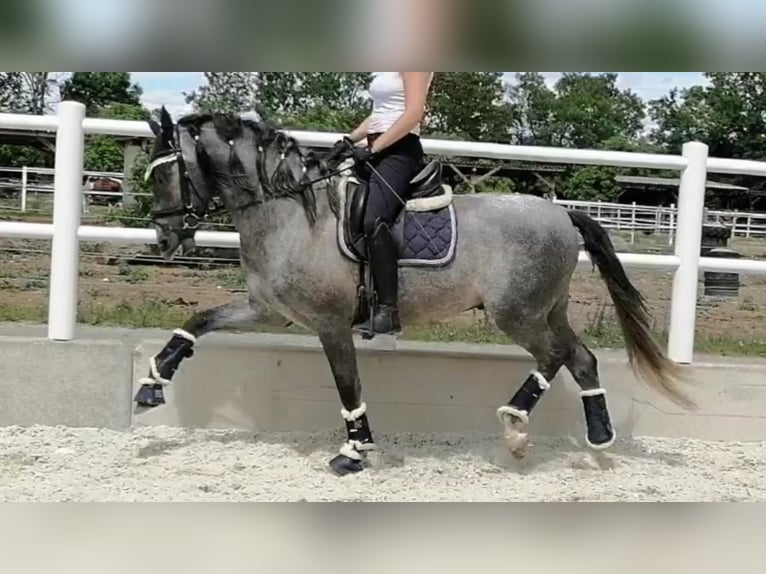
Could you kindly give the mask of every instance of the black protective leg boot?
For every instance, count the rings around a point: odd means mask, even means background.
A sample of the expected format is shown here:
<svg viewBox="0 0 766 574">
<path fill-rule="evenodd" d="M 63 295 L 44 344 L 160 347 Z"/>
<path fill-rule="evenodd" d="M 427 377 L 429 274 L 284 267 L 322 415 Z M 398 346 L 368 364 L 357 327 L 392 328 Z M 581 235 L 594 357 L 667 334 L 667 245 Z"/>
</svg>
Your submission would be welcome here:
<svg viewBox="0 0 766 574">
<path fill-rule="evenodd" d="M 382 334 L 398 335 L 401 331 L 401 327 L 398 309 L 398 252 L 389 228 L 385 223 L 379 223 L 373 236 L 368 242 L 374 285 L 377 296 L 377 304 L 372 321 L 373 335 Z M 360 332 L 370 334 L 369 320 L 355 329 Z"/>
</svg>

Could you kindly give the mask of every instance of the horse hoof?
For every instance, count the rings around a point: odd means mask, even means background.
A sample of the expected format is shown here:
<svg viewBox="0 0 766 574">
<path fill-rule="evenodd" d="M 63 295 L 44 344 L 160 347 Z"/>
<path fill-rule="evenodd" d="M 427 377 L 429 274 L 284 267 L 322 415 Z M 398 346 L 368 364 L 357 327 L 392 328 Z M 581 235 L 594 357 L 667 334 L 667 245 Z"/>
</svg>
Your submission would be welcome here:
<svg viewBox="0 0 766 574">
<path fill-rule="evenodd" d="M 357 461 L 345 456 L 340 455 L 330 461 L 329 465 L 334 473 L 341 477 L 361 473 L 364 469 L 361 461 Z"/>
<path fill-rule="evenodd" d="M 524 459 L 527 455 L 529 447 L 529 434 L 517 432 L 515 433 L 510 433 L 506 435 L 506 443 L 511 453 L 515 459 L 520 460 Z"/>
<path fill-rule="evenodd" d="M 139 408 L 152 409 L 166 404 L 163 386 L 158 384 L 143 384 L 133 400 Z"/>
</svg>

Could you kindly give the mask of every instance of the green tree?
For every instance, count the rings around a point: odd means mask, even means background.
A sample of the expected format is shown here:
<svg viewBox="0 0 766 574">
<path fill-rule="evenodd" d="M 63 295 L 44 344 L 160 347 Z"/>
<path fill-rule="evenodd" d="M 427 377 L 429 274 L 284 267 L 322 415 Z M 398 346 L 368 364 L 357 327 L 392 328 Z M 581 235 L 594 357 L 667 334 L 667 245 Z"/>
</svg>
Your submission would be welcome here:
<svg viewBox="0 0 766 574">
<path fill-rule="evenodd" d="M 519 144 L 637 150 L 648 145 L 641 137 L 644 118 L 644 104 L 638 96 L 617 86 L 617 74 L 566 73 L 552 89 L 540 73 L 519 73 L 511 87 L 506 85 L 504 72 L 445 72 L 436 74 L 429 101 L 423 132 L 426 136 L 490 142 L 510 142 Z M 360 121 L 370 110 L 367 88 L 370 80 L 370 73 L 314 72 L 206 72 L 207 84 L 186 97 L 199 110 L 258 111 L 267 119 L 282 127 L 328 131 L 346 131 Z M 555 183 L 569 196 L 585 199 L 612 199 L 620 191 L 614 181 L 615 171 L 604 168 L 577 168 L 566 171 Z M 530 186 L 530 181 L 509 182 L 494 177 L 482 185 L 481 189 L 524 191 Z"/>
<path fill-rule="evenodd" d="M 214 110 L 239 112 L 256 110 L 273 123 L 288 128 L 345 131 L 359 123 L 371 111 L 367 91 L 371 78 L 370 72 L 205 72 L 206 84 L 186 96 L 187 101 L 200 111 Z M 479 72 L 475 73 L 437 73 L 432 91 L 424 133 L 457 137 L 498 141 L 508 141 L 511 124 L 511 110 L 504 98 L 503 72 Z"/>
<path fill-rule="evenodd" d="M 708 141 L 708 136 L 711 132 L 714 120 L 711 109 L 707 101 L 707 90 L 701 86 L 695 86 L 689 89 L 683 90 L 673 89 L 667 96 L 649 103 L 650 115 L 656 126 L 652 131 L 652 141 L 667 151 L 674 153 L 680 153 L 684 143 L 690 141 L 699 140 Z"/>
<path fill-rule="evenodd" d="M 539 72 L 517 74 L 508 91 L 508 97 L 514 112 L 514 142 L 529 145 L 588 148 L 604 148 L 608 142 L 638 142 L 643 129 L 645 115 L 645 105 L 640 97 L 628 90 L 620 89 L 617 85 L 618 74 L 564 73 L 560 80 L 550 89 Z"/>
<path fill-rule="evenodd" d="M 510 141 L 513 119 L 513 109 L 508 103 L 505 95 L 504 72 L 438 72 L 435 77 L 428 103 L 428 111 L 424 128 L 424 135 L 504 143 Z"/>
<path fill-rule="evenodd" d="M 50 151 L 35 147 L 27 146 L 0 145 L 0 166 L 7 167 L 45 167 L 50 168 L 54 166 L 54 154 Z"/>
<path fill-rule="evenodd" d="M 150 112 L 140 104 L 143 90 L 138 84 L 132 83 L 130 72 L 74 72 L 63 84 L 61 88 L 62 99 L 73 100 L 85 104 L 87 116 L 108 119 L 143 121 L 150 119 Z M 85 170 L 92 171 L 122 172 L 124 168 L 124 151 L 122 145 L 116 137 L 103 135 L 96 135 L 87 137 L 85 151 Z"/>
<path fill-rule="evenodd" d="M 704 73 L 709 84 L 684 90 L 675 90 L 665 97 L 650 102 L 651 116 L 656 126 L 652 133 L 653 142 L 669 153 L 680 153 L 684 143 L 690 141 L 702 141 L 709 146 L 711 156 L 727 158 L 759 160 L 766 160 L 766 72 L 742 72 L 738 73 Z M 711 193 L 707 203 L 712 207 L 752 209 L 758 199 L 757 195 L 738 192 Z M 717 176 L 716 179 L 755 190 L 764 190 L 764 179 L 748 176 Z"/>
<path fill-rule="evenodd" d="M 684 142 L 699 140 L 709 145 L 711 155 L 728 158 L 763 159 L 766 155 L 766 73 L 756 72 L 738 73 L 704 73 L 711 85 L 694 87 L 683 91 L 675 90 L 666 97 L 650 102 L 651 116 L 657 126 L 653 132 L 654 141 L 673 153 L 679 153 Z"/>
<path fill-rule="evenodd" d="M 621 191 L 615 179 L 618 170 L 614 168 L 595 166 L 577 166 L 568 171 L 559 188 L 561 197 L 568 199 L 584 201 L 593 201 L 614 202 L 618 200 Z"/>
<path fill-rule="evenodd" d="M 256 79 L 256 89 L 259 111 L 270 121 L 288 129 L 309 129 L 327 131 L 347 131 L 354 127 L 368 115 L 370 110 L 366 93 L 371 77 L 369 72 L 259 72 Z"/>
<path fill-rule="evenodd" d="M 257 72 L 204 72 L 206 83 L 191 93 L 184 93 L 186 102 L 193 105 L 196 110 L 202 112 L 208 112 L 213 111 L 238 113 L 255 110 L 257 102 L 256 95 L 257 87 L 256 80 Z"/>
<path fill-rule="evenodd" d="M 515 81 L 508 91 L 510 104 L 514 111 L 513 143 L 521 145 L 533 145 L 550 146 L 555 138 L 553 131 L 557 97 L 556 93 L 548 87 L 542 74 L 538 72 L 516 73 Z"/>
<path fill-rule="evenodd" d="M 0 111 L 7 113 L 17 113 L 21 111 L 23 107 L 23 103 L 21 98 L 22 92 L 22 83 L 20 73 L 16 72 L 0 72 Z"/>
<path fill-rule="evenodd" d="M 558 81 L 555 87 L 556 94 L 551 129 L 553 133 L 552 144 L 563 147 L 592 148 L 602 147 L 603 142 L 620 136 L 630 139 L 637 138 L 642 130 L 645 116 L 645 106 L 640 97 L 628 90 L 620 90 L 616 84 L 618 76 L 615 72 L 595 75 L 584 73 L 564 73 L 563 77 Z"/>
<path fill-rule="evenodd" d="M 618 88 L 616 74 L 565 73 L 553 87 L 549 87 L 541 73 L 518 73 L 508 92 L 510 103 L 514 110 L 514 144 L 605 149 L 624 151 L 648 151 L 649 144 L 641 136 L 645 114 L 643 101 L 632 92 Z M 595 166 L 571 166 L 558 176 L 545 176 L 556 188 L 559 195 L 571 199 L 597 201 L 616 201 L 621 191 L 615 180 L 617 174 L 631 171 Z"/>
<path fill-rule="evenodd" d="M 130 72 L 75 72 L 61 86 L 61 99 L 77 101 L 86 105 L 88 115 L 92 117 L 98 116 L 99 110 L 103 107 L 115 104 L 125 104 L 135 106 L 141 106 L 142 88 L 137 84 L 132 83 Z"/>
<path fill-rule="evenodd" d="M 86 143 L 85 154 L 85 169 L 89 171 L 122 172 L 124 168 L 124 151 L 123 146 L 115 137 L 104 135 L 95 135 L 89 137 Z M 98 117 L 106 119 L 112 119 L 138 121 L 147 121 L 150 117 L 150 112 L 142 106 L 122 103 L 113 103 L 104 106 L 99 109 Z"/>
<path fill-rule="evenodd" d="M 206 84 L 186 96 L 187 103 L 191 103 L 199 111 L 222 111 L 237 112 L 256 111 L 269 121 L 286 128 L 346 131 L 363 119 L 368 110 L 365 93 L 371 75 L 364 72 L 205 72 Z"/>
<path fill-rule="evenodd" d="M 0 112 L 41 115 L 49 111 L 53 94 L 51 89 L 55 79 L 51 72 L 0 72 Z M 32 166 L 37 167 L 51 167 L 53 163 L 53 152 L 41 146 L 21 146 L 1 145 L 0 150 L 0 165 L 12 167 Z"/>
<path fill-rule="evenodd" d="M 56 81 L 51 72 L 0 72 L 0 110 L 6 112 L 41 115 L 49 111 L 53 92 L 52 88 Z"/>
</svg>

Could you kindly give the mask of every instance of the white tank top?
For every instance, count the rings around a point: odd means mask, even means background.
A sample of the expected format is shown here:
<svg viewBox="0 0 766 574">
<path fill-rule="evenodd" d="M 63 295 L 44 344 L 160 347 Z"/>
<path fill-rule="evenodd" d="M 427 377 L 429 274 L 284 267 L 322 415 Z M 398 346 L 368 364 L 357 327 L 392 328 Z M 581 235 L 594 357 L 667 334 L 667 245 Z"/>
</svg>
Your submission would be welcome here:
<svg viewBox="0 0 766 574">
<path fill-rule="evenodd" d="M 399 118 L 405 112 L 405 93 L 403 79 L 400 72 L 373 72 L 373 79 L 369 90 L 373 103 L 373 110 L 371 115 L 368 133 L 382 133 L 387 131 Z M 420 136 L 420 123 L 410 132 Z M 433 77 L 432 72 L 429 81 L 429 87 Z"/>
</svg>

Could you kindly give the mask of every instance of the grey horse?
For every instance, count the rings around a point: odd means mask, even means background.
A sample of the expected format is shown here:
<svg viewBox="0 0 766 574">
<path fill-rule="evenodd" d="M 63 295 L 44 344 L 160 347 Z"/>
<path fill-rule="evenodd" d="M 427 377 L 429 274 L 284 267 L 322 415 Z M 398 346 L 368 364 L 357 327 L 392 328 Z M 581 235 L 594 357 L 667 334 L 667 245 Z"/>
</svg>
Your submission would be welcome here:
<svg viewBox="0 0 766 574">
<path fill-rule="evenodd" d="M 248 304 L 231 304 L 194 314 L 153 360 L 135 400 L 141 409 L 164 405 L 164 390 L 199 338 L 214 331 L 251 325 L 274 326 L 301 325 L 318 336 L 337 385 L 348 438 L 329 467 L 340 476 L 364 470 L 369 452 L 376 448 L 358 373 L 353 327 L 360 309 L 360 270 L 365 266 L 339 247 L 339 224 L 347 212 L 346 192 L 354 175 L 342 174 L 336 165 L 302 149 L 293 138 L 263 122 L 227 114 L 194 114 L 181 118 L 176 126 L 164 107 L 159 122 L 149 122 L 156 137 L 152 162 L 146 174 L 152 183 L 155 203 L 154 219 L 160 251 L 169 260 L 179 249 L 192 250 L 197 226 L 219 201 L 230 214 L 241 237 L 241 262 L 247 277 Z M 538 365 L 514 396 L 497 411 L 509 448 L 516 458 L 525 456 L 528 446 L 527 426 L 532 412 L 564 366 L 581 388 L 589 448 L 601 451 L 610 448 L 616 439 L 595 357 L 572 329 L 567 314 L 571 279 L 578 263 L 581 242 L 606 283 L 623 330 L 630 362 L 641 380 L 687 410 L 695 406 L 680 389 L 681 372 L 651 336 L 648 313 L 641 295 L 629 281 L 605 230 L 586 214 L 568 211 L 544 199 L 523 195 L 482 194 L 448 197 L 439 207 L 452 209 L 460 236 L 449 263 L 436 268 L 400 266 L 400 306 L 402 325 L 447 319 L 472 309 L 484 309 L 498 327 L 532 355 Z"/>
</svg>

